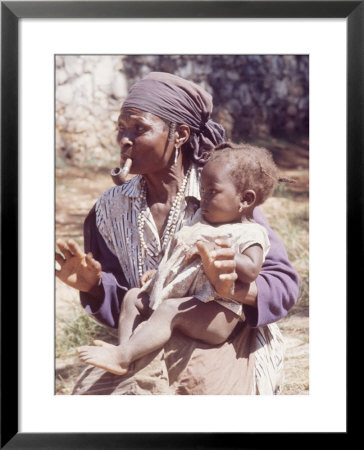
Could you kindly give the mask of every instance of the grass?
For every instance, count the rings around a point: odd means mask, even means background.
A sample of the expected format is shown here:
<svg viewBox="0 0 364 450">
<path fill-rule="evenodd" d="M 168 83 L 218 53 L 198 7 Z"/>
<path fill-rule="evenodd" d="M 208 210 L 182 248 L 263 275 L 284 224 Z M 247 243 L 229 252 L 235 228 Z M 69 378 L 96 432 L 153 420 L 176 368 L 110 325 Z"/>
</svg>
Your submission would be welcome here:
<svg viewBox="0 0 364 450">
<path fill-rule="evenodd" d="M 91 345 L 94 339 L 99 339 L 107 341 L 116 340 L 117 332 L 99 323 L 89 315 L 87 314 L 79 303 L 73 303 L 67 317 L 58 317 L 57 320 L 56 358 L 67 358 L 76 355 L 76 348 L 83 345 Z"/>
<path fill-rule="evenodd" d="M 287 251 L 289 259 L 299 275 L 300 279 L 300 291 L 297 306 L 309 307 L 309 208 L 308 199 L 300 194 L 287 193 L 284 196 L 276 195 L 267 201 L 262 207 L 272 228 L 279 236 L 283 242 Z"/>
</svg>

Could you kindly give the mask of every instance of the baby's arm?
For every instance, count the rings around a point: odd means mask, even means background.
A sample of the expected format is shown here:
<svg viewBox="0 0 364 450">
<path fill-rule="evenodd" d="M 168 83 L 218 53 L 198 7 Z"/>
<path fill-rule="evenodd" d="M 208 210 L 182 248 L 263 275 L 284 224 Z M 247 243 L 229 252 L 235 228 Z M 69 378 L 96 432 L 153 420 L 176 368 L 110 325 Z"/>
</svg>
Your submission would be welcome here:
<svg viewBox="0 0 364 450">
<path fill-rule="evenodd" d="M 235 258 L 236 266 L 236 272 L 240 281 L 246 283 L 251 283 L 255 281 L 261 269 L 263 262 L 263 249 L 258 243 L 249 247 L 241 254 L 236 254 Z"/>
<path fill-rule="evenodd" d="M 226 240 L 217 239 L 215 247 L 213 248 L 204 242 L 197 242 L 197 252 L 201 257 L 203 264 L 205 273 L 219 295 L 224 298 L 230 298 L 240 303 L 255 304 L 256 296 L 256 287 L 254 281 L 258 275 L 263 261 L 263 249 L 258 245 L 251 246 L 242 253 L 237 254 Z M 251 280 L 244 282 L 240 277 L 246 280 Z"/>
<path fill-rule="evenodd" d="M 224 298 L 230 299 L 240 303 L 254 304 L 256 296 L 256 286 L 254 282 L 259 274 L 263 263 L 263 249 L 258 243 L 249 247 L 242 253 L 235 253 L 234 262 L 235 270 L 232 272 L 219 274 L 219 280 L 215 287 L 216 291 Z M 219 261 L 215 261 L 214 265 L 219 267 Z"/>
</svg>

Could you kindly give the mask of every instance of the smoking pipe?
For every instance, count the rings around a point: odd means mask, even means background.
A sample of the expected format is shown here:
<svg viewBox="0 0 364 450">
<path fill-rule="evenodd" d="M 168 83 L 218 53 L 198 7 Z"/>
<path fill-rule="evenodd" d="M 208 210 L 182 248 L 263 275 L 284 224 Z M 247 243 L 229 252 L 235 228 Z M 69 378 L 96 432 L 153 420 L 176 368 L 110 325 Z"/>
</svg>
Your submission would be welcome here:
<svg viewBox="0 0 364 450">
<path fill-rule="evenodd" d="M 122 168 L 118 167 L 113 168 L 110 173 L 112 179 L 115 184 L 119 186 L 123 184 L 126 180 L 130 170 L 132 164 L 132 160 L 129 158 L 127 158 Z"/>
</svg>

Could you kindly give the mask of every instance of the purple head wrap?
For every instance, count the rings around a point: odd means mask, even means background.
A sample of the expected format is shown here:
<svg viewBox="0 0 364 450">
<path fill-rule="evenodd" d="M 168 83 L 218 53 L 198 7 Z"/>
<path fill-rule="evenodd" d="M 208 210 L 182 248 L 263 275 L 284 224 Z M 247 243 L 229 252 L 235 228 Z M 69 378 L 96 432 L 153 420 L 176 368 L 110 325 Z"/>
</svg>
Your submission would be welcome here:
<svg viewBox="0 0 364 450">
<path fill-rule="evenodd" d="M 203 89 L 194 83 L 172 74 L 161 72 L 152 72 L 143 79 L 132 86 L 122 106 L 124 108 L 136 108 L 153 114 L 169 122 L 174 122 L 180 124 L 185 124 L 190 127 L 191 133 L 188 143 L 192 150 L 194 160 L 201 163 L 205 162 L 207 156 L 212 148 L 225 140 L 225 132 L 223 127 L 210 119 L 213 105 L 211 95 Z"/>
</svg>

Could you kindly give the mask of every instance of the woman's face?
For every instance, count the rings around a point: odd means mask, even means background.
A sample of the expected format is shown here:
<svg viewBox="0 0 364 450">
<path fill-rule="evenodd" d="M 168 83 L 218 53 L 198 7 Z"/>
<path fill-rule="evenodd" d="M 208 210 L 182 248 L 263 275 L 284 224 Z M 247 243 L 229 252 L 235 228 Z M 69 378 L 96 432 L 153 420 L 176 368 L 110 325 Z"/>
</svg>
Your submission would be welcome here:
<svg viewBox="0 0 364 450">
<path fill-rule="evenodd" d="M 164 121 L 152 114 L 132 108 L 122 108 L 121 113 L 118 119 L 118 128 L 117 141 L 120 146 L 121 154 L 121 159 L 125 160 L 128 156 L 132 161 L 130 173 L 135 174 L 148 174 L 159 171 L 168 166 L 173 159 L 174 141 L 168 141 L 168 127 Z"/>
</svg>

